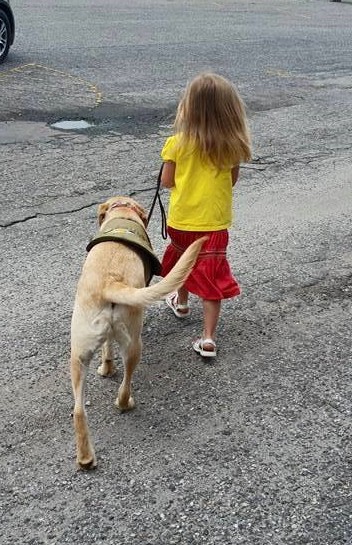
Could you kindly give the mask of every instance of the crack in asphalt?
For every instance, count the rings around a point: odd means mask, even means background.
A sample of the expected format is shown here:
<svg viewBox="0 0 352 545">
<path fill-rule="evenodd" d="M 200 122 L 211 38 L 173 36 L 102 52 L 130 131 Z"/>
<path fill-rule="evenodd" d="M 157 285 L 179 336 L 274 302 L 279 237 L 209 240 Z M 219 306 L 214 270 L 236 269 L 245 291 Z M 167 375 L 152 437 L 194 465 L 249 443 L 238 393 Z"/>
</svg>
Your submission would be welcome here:
<svg viewBox="0 0 352 545">
<path fill-rule="evenodd" d="M 0 223 L 0 227 L 5 229 L 13 226 L 18 224 L 25 223 L 31 220 L 36 219 L 40 216 L 53 216 L 69 214 L 81 211 L 91 207 L 96 206 L 102 202 L 100 199 L 99 201 L 95 201 L 77 208 L 67 210 L 52 212 L 37 212 L 19 219 L 3 223 Z M 135 189 L 127 194 L 131 197 L 137 194 L 148 193 L 146 192 L 155 191 L 155 187 L 149 187 L 147 188 Z"/>
<path fill-rule="evenodd" d="M 2 224 L 0 224 L 1 229 L 2 228 L 7 228 L 22 223 L 38 218 L 40 216 L 52 216 L 68 214 L 78 212 L 85 209 L 89 208 L 93 206 L 95 206 L 100 203 L 98 202 L 94 202 L 83 206 L 76 209 L 60 211 L 52 213 L 38 212 L 32 215 L 28 216 L 25 217 L 18 220 L 14 220 L 10 222 Z"/>
</svg>

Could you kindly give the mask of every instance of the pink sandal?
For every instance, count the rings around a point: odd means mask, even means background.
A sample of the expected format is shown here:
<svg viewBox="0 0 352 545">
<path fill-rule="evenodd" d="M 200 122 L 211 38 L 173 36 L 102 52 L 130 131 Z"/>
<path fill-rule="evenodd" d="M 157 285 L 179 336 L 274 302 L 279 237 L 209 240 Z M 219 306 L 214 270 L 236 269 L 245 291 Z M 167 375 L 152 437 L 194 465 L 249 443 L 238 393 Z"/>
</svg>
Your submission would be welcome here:
<svg viewBox="0 0 352 545">
<path fill-rule="evenodd" d="M 189 315 L 190 311 L 189 306 L 184 304 L 178 304 L 178 296 L 177 292 L 175 292 L 166 297 L 166 303 L 168 306 L 173 312 L 177 318 L 181 318 L 181 319 L 185 318 Z"/>
</svg>

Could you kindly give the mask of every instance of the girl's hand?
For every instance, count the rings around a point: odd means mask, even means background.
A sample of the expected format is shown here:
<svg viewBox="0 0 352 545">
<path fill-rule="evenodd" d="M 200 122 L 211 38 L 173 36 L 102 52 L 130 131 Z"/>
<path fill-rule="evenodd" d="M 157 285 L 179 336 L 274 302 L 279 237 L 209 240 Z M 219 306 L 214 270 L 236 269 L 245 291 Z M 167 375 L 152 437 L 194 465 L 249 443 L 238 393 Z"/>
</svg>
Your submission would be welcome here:
<svg viewBox="0 0 352 545">
<path fill-rule="evenodd" d="M 176 165 L 173 161 L 168 161 L 163 164 L 163 167 L 161 177 L 161 183 L 162 187 L 170 189 L 170 188 L 174 187 L 175 183 L 175 171 Z"/>
</svg>

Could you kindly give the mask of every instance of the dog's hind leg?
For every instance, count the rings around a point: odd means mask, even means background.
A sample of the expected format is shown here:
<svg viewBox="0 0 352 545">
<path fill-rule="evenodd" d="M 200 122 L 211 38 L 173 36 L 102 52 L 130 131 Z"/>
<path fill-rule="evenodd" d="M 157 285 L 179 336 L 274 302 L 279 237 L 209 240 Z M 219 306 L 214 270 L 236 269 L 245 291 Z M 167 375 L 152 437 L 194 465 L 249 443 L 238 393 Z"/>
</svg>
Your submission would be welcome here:
<svg viewBox="0 0 352 545">
<path fill-rule="evenodd" d="M 85 409 L 85 387 L 89 361 L 79 356 L 72 350 L 71 359 L 71 377 L 75 403 L 73 416 L 76 440 L 77 458 L 77 464 L 82 469 L 93 469 L 96 465 L 96 459 L 93 445 L 92 444 L 89 431 L 87 417 Z"/>
<path fill-rule="evenodd" d="M 72 318 L 71 331 L 71 376 L 74 399 L 74 411 L 73 416 L 76 439 L 77 461 L 78 466 L 83 469 L 93 469 L 96 465 L 96 459 L 93 445 L 90 436 L 85 405 L 85 388 L 88 369 L 89 364 L 95 352 L 103 343 L 109 335 L 107 322 L 102 313 L 97 313 L 93 317 L 87 318 L 87 312 L 83 312 L 79 306 L 75 305 Z"/>
<path fill-rule="evenodd" d="M 103 344 L 102 351 L 102 361 L 101 365 L 97 369 L 98 374 L 105 377 L 113 375 L 115 371 L 115 366 L 113 362 L 113 353 L 112 342 L 110 338 Z"/>
</svg>

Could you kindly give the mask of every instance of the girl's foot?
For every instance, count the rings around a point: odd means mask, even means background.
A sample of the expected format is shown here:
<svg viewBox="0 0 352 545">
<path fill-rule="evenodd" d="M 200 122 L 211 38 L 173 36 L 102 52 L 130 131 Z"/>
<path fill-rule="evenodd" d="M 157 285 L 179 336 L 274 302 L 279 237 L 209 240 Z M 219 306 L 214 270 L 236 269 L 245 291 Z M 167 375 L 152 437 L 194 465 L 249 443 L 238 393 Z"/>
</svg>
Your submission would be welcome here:
<svg viewBox="0 0 352 545">
<path fill-rule="evenodd" d="M 212 339 L 208 338 L 205 339 L 199 338 L 192 344 L 194 350 L 203 357 L 216 357 L 216 345 L 214 341 Z"/>
<path fill-rule="evenodd" d="M 186 304 L 179 304 L 178 301 L 178 296 L 177 292 L 170 294 L 166 299 L 166 303 L 173 312 L 177 318 L 184 318 L 188 316 L 190 312 L 189 306 Z"/>
</svg>

